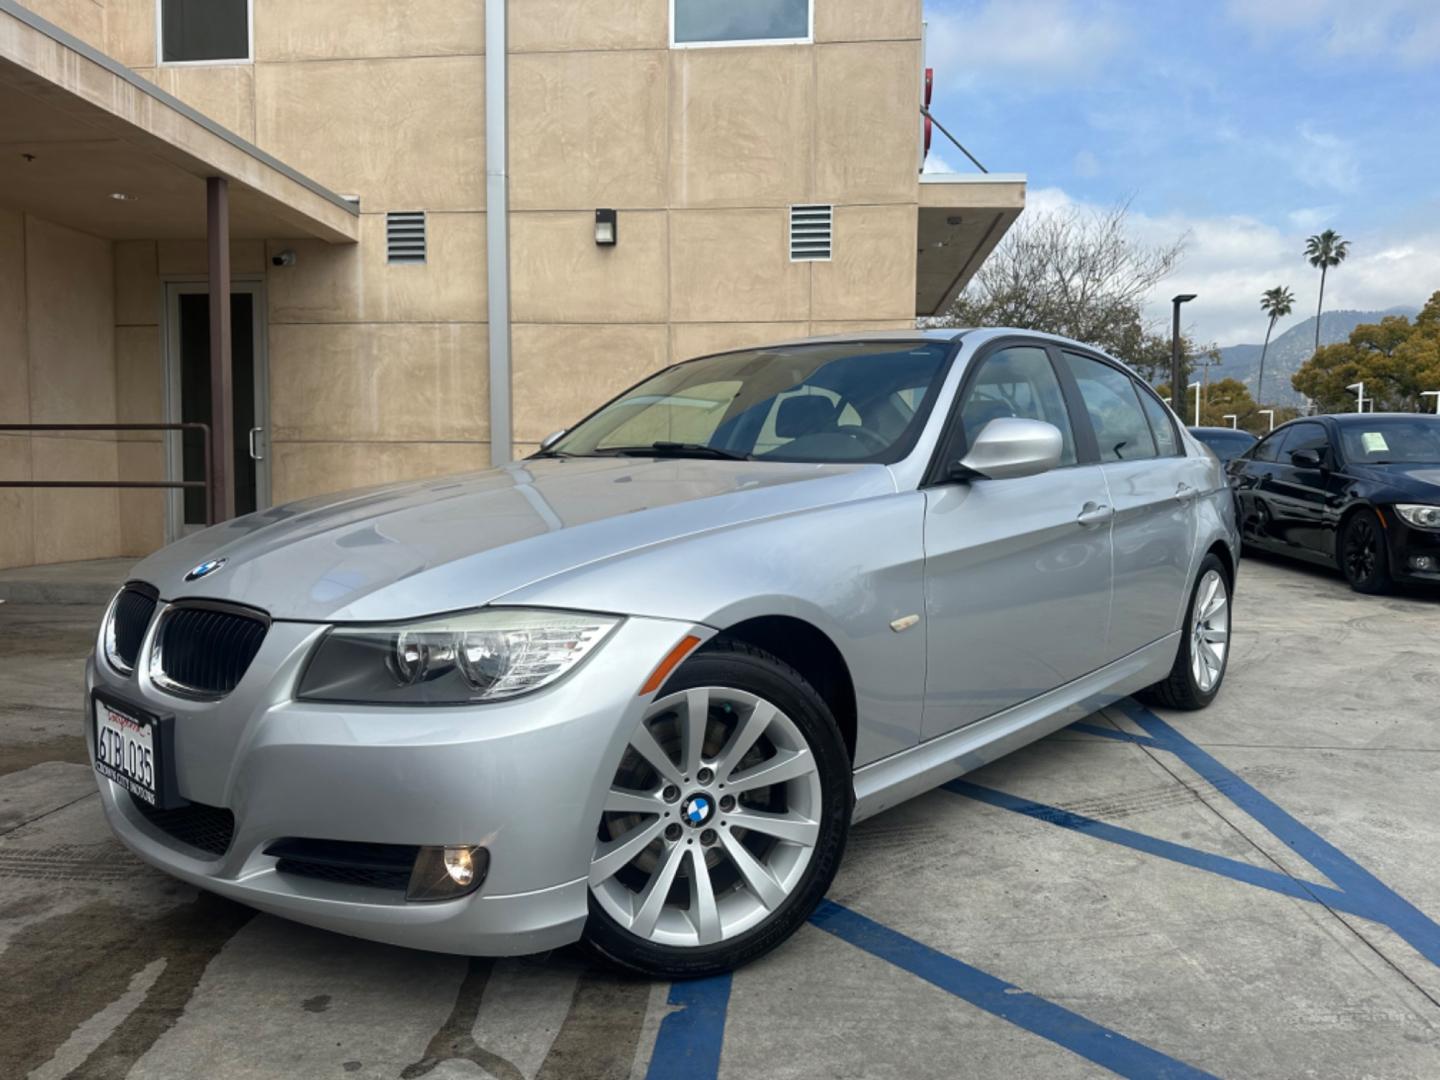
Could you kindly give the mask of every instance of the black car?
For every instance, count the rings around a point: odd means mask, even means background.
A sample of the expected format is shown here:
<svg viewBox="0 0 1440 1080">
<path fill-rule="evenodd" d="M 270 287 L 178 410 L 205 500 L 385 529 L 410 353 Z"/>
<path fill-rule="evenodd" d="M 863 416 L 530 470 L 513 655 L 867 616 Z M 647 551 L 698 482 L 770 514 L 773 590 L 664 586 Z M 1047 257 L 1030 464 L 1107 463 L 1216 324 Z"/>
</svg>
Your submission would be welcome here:
<svg viewBox="0 0 1440 1080">
<path fill-rule="evenodd" d="M 1356 591 L 1371 593 L 1386 592 L 1394 581 L 1440 584 L 1440 416 L 1400 414 L 1349 414 L 1303 418 L 1284 425 L 1226 466 L 1239 503 L 1244 544 L 1338 567 Z"/>
<path fill-rule="evenodd" d="M 1188 429 L 1190 433 L 1214 453 L 1222 463 L 1228 463 L 1257 443 L 1256 437 L 1248 432 L 1227 427 L 1193 426 Z"/>
</svg>

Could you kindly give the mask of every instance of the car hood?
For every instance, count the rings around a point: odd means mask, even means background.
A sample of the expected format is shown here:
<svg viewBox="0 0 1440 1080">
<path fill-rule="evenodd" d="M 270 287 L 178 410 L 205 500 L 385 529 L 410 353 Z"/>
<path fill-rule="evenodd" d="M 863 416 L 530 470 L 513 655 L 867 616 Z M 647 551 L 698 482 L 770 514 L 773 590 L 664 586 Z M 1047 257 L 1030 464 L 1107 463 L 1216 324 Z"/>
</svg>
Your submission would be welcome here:
<svg viewBox="0 0 1440 1080">
<path fill-rule="evenodd" d="M 1351 468 L 1353 474 L 1389 489 L 1398 501 L 1409 499 L 1426 502 L 1440 501 L 1440 463 L 1397 464 L 1387 465 L 1364 465 Z"/>
<path fill-rule="evenodd" d="M 164 599 L 209 598 L 260 607 L 275 618 L 305 621 L 361 621 L 403 619 L 483 605 L 550 576 L 640 548 L 756 520 L 895 492 L 892 475 L 883 465 L 828 465 L 683 459 L 533 459 L 481 472 L 349 492 L 280 506 L 206 529 L 155 553 L 137 566 L 131 577 L 154 585 Z M 191 582 L 186 574 L 210 560 L 225 560 L 216 570 Z"/>
</svg>

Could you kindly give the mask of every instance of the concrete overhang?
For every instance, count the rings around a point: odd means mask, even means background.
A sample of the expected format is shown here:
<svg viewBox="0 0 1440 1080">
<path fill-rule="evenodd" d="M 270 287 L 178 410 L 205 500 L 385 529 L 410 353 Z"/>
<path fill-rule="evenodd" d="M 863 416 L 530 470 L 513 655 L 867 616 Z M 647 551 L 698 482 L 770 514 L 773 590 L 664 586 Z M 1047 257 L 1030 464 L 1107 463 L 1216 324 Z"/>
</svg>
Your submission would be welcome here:
<svg viewBox="0 0 1440 1080">
<path fill-rule="evenodd" d="M 358 208 L 191 108 L 138 75 L 11 0 L 0 0 L 0 204 L 99 236 L 114 239 L 194 239 L 206 236 L 206 178 L 219 176 L 229 181 L 231 235 L 238 239 L 313 237 L 337 243 L 358 241 Z"/>
<path fill-rule="evenodd" d="M 1026 177 L 1022 174 L 960 174 L 940 173 L 920 175 L 916 301 L 916 315 L 925 317 L 942 313 L 962 290 L 1024 208 Z"/>
</svg>

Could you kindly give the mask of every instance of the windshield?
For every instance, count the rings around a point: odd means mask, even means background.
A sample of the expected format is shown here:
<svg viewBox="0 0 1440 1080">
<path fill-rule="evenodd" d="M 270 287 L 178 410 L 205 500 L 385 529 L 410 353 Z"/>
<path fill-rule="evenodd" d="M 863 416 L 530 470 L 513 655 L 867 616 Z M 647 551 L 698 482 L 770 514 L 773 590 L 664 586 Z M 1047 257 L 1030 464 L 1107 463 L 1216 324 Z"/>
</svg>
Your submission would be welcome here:
<svg viewBox="0 0 1440 1080">
<path fill-rule="evenodd" d="M 682 363 L 662 371 L 599 409 L 544 453 L 557 456 L 639 455 L 717 457 L 800 462 L 894 462 L 910 450 L 932 403 L 952 347 L 947 343 L 889 342 L 845 343 L 777 347 L 725 354 Z"/>
<path fill-rule="evenodd" d="M 1440 418 L 1416 416 L 1410 417 L 1376 418 L 1363 424 L 1345 424 L 1340 427 L 1345 459 L 1360 464 L 1440 464 Z"/>
</svg>

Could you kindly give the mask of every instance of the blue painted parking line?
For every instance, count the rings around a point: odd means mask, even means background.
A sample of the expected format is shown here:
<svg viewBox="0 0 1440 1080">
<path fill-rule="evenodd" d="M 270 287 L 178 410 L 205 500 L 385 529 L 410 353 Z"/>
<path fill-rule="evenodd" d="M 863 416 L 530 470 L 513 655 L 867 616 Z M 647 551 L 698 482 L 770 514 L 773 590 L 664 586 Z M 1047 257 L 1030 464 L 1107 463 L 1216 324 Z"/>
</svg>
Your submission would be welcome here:
<svg viewBox="0 0 1440 1080">
<path fill-rule="evenodd" d="M 1119 1075 L 1132 1078 L 1204 1078 L 1212 1075 L 1146 1046 L 1063 1007 L 1043 999 L 831 901 L 825 899 L 810 920 L 817 927 L 940 988 L 997 1017 L 1051 1041 Z"/>
<path fill-rule="evenodd" d="M 1440 926 L 1365 868 L 1303 824 L 1154 713 L 1130 699 L 1116 706 L 1146 733 L 1139 735 L 1083 722 L 1070 726 L 1073 730 L 1171 753 L 1333 883 L 1322 885 L 1165 840 L 960 780 L 944 785 L 948 790 L 992 805 L 1229 878 L 1385 924 L 1429 961 L 1440 966 Z"/>
<path fill-rule="evenodd" d="M 732 980 L 732 975 L 726 975 L 672 984 L 668 999 L 669 1005 L 679 1007 L 662 1019 L 646 1076 L 647 1080 L 714 1080 L 718 1073 Z"/>
</svg>

